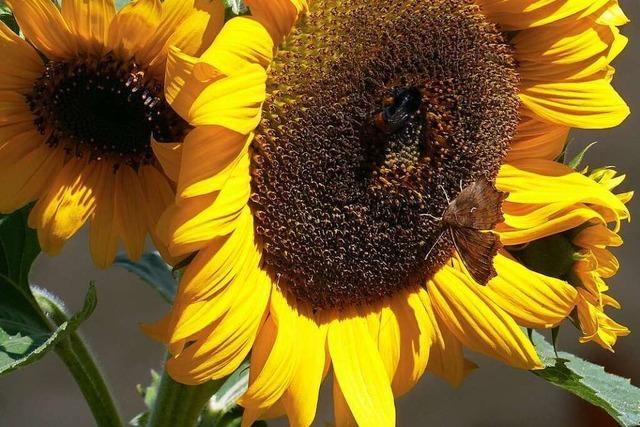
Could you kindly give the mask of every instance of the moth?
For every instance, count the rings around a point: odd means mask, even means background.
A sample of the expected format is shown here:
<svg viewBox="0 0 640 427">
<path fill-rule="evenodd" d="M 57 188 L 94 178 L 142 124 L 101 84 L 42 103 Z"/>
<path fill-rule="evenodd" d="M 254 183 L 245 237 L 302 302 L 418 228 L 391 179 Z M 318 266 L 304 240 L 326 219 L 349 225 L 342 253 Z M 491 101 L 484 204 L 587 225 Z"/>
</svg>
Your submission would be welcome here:
<svg viewBox="0 0 640 427">
<path fill-rule="evenodd" d="M 493 265 L 493 260 L 502 245 L 498 236 L 491 231 L 496 225 L 504 220 L 502 212 L 502 203 L 509 194 L 498 190 L 493 183 L 485 179 L 481 178 L 462 189 L 454 200 L 450 201 L 445 192 L 449 204 L 442 215 L 441 224 L 445 229 L 442 233 L 449 232 L 455 247 L 465 267 L 476 282 L 482 285 L 486 285 L 490 279 L 496 276 L 496 271 Z"/>
<path fill-rule="evenodd" d="M 420 108 L 422 103 L 422 93 L 416 88 L 410 87 L 395 90 L 392 95 L 385 99 L 383 103 L 384 107 L 380 112 L 375 115 L 374 120 L 376 127 L 384 133 L 389 134 L 396 132 L 405 126 L 411 118 L 413 118 Z"/>
</svg>

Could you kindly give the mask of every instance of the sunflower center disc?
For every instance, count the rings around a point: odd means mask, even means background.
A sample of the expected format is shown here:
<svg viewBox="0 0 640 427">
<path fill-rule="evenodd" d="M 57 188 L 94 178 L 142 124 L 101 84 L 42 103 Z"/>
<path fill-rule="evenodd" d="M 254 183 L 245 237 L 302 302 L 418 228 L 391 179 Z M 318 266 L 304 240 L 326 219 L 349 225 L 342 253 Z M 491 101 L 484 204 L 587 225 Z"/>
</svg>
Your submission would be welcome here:
<svg viewBox="0 0 640 427">
<path fill-rule="evenodd" d="M 314 1 L 314 9 L 285 45 L 286 55 L 277 58 L 270 74 L 268 98 L 264 108 L 264 118 L 253 144 L 252 179 L 252 204 L 256 219 L 256 231 L 263 244 L 265 263 L 286 290 L 319 310 L 374 303 L 401 290 L 423 284 L 451 257 L 454 245 L 438 220 L 447 206 L 446 195 L 453 199 L 462 187 L 482 177 L 494 180 L 518 122 L 517 74 L 509 47 L 497 29 L 485 19 L 472 1 L 457 0 L 329 1 Z"/>
<path fill-rule="evenodd" d="M 134 166 L 151 161 L 153 157 L 150 144 L 152 135 L 159 142 L 181 142 L 188 125 L 171 109 L 164 99 L 162 84 L 148 77 L 145 71 L 132 61 L 119 61 L 110 54 L 101 58 L 91 57 L 81 57 L 63 61 L 49 61 L 45 66 L 43 74 L 34 84 L 32 94 L 26 98 L 34 117 L 35 123 L 42 134 L 49 135 L 48 144 L 55 146 L 62 144 L 69 153 L 81 157 L 87 155 L 92 159 L 111 158 Z"/>
</svg>

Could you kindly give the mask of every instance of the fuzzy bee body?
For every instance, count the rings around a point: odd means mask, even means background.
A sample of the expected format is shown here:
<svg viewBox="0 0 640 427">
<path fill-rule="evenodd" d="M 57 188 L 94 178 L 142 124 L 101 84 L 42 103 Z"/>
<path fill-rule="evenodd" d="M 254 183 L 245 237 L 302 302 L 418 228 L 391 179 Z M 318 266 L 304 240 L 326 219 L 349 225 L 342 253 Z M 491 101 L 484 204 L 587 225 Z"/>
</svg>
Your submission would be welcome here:
<svg viewBox="0 0 640 427">
<path fill-rule="evenodd" d="M 384 101 L 384 107 L 380 112 L 375 115 L 374 121 L 377 128 L 381 131 L 388 134 L 394 133 L 403 128 L 411 118 L 415 116 L 422 104 L 422 95 L 420 91 L 413 87 L 397 89 L 392 95 Z"/>
</svg>

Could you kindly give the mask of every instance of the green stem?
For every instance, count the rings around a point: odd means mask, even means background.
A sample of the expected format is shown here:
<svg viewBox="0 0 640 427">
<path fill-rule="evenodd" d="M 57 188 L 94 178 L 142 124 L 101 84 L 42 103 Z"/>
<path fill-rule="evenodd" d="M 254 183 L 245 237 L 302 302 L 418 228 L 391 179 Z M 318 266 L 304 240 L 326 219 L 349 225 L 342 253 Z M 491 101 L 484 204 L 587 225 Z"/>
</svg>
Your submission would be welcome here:
<svg viewBox="0 0 640 427">
<path fill-rule="evenodd" d="M 149 421 L 147 427 L 191 427 L 195 426 L 205 405 L 222 384 L 222 380 L 216 381 L 212 381 L 199 385 L 194 386 L 181 384 L 175 381 L 169 376 L 165 370 L 162 376 L 156 399 L 151 410 Z"/>
<path fill-rule="evenodd" d="M 103 376 L 86 344 L 74 330 L 69 336 L 58 343 L 55 350 L 73 376 L 90 408 L 98 427 L 123 427 L 122 422 Z M 44 295 L 36 295 L 38 301 L 44 310 L 48 312 L 55 323 L 59 325 L 70 319 L 58 303 Z"/>
</svg>

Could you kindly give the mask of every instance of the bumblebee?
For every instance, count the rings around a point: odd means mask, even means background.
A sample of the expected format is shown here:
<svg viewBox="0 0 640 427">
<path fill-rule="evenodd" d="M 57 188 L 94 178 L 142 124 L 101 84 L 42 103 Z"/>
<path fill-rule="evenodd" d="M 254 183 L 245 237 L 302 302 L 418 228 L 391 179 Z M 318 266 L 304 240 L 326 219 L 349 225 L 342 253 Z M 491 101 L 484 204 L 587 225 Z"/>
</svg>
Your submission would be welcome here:
<svg viewBox="0 0 640 427">
<path fill-rule="evenodd" d="M 401 129 L 407 124 L 410 119 L 414 117 L 419 110 L 422 104 L 422 94 L 416 87 L 410 87 L 393 90 L 395 91 L 383 101 L 383 109 L 375 115 L 374 120 L 375 126 L 384 133 L 389 134 L 394 133 Z"/>
</svg>

